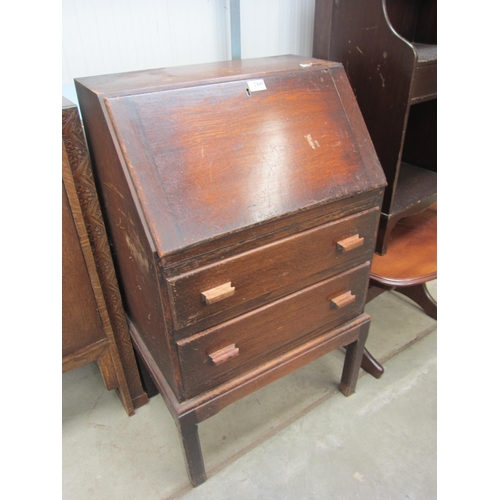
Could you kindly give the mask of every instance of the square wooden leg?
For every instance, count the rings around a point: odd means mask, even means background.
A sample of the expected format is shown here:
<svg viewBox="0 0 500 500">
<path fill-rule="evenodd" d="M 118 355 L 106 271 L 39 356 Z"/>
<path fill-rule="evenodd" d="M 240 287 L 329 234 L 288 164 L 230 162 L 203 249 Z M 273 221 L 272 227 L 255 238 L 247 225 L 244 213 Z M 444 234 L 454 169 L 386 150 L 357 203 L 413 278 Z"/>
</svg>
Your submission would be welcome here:
<svg viewBox="0 0 500 500">
<path fill-rule="evenodd" d="M 346 396 L 349 396 L 355 392 L 355 390 L 363 356 L 364 347 L 368 334 L 370 322 L 368 322 L 361 326 L 358 340 L 346 346 L 346 353 L 341 380 L 340 387 L 341 392 Z"/>
<path fill-rule="evenodd" d="M 193 486 L 198 486 L 207 480 L 204 463 L 199 437 L 198 430 L 198 425 L 195 413 L 192 412 L 185 415 L 181 415 L 177 422 L 181 443 L 183 448 L 187 471 L 190 480 Z"/>
</svg>

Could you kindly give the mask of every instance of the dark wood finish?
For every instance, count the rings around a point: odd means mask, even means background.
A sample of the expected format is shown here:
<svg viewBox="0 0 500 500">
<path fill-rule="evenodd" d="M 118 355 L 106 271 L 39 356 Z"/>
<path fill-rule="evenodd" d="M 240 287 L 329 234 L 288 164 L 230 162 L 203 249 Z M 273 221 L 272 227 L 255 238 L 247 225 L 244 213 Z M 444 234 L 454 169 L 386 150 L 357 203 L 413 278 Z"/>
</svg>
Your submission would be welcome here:
<svg viewBox="0 0 500 500">
<path fill-rule="evenodd" d="M 114 339 L 113 333 L 92 255 L 89 242 L 69 165 L 68 157 L 63 143 L 62 156 L 63 175 L 62 220 L 62 293 L 63 297 L 62 308 L 62 371 L 65 372 L 93 361 L 97 361 L 107 390 L 119 389 L 119 395 L 128 414 L 132 415 L 134 410 Z"/>
<path fill-rule="evenodd" d="M 356 341 L 346 346 L 346 356 L 341 379 L 340 388 L 341 392 L 346 396 L 353 394 L 355 390 L 357 381 L 357 374 L 363 358 L 364 347 L 369 331 L 369 323 L 365 323 L 360 329 L 359 337 Z"/>
<path fill-rule="evenodd" d="M 140 204 L 150 203 L 144 215 L 160 259 L 168 262 L 169 255 L 186 247 L 200 247 L 203 241 L 223 237 L 229 233 L 302 210 L 309 205 L 343 198 L 358 191 L 365 191 L 382 180 L 373 169 L 367 168 L 362 160 L 363 152 L 358 144 L 340 99 L 331 97 L 337 94 L 335 83 L 325 66 L 325 71 L 296 71 L 281 75 L 266 74 L 267 90 L 247 96 L 245 80 L 180 89 L 105 98 L 105 104 L 119 142 L 127 145 L 122 151 L 133 183 L 142 187 L 137 193 Z M 273 116 L 266 126 L 262 126 L 262 116 Z M 294 144 L 295 155 L 288 154 Z M 190 165 L 189 170 L 181 168 L 185 163 Z M 335 74 L 341 71 L 339 67 L 331 70 Z M 200 171 L 203 175 L 204 182 L 199 182 Z M 211 207 L 210 214 L 206 212 L 206 205 Z M 264 180 L 268 189 L 261 189 Z M 236 154 L 227 155 L 236 148 Z"/>
<path fill-rule="evenodd" d="M 102 322 L 98 313 L 98 309 L 84 254 L 81 247 L 78 232 L 74 222 L 68 197 L 63 185 L 62 209 L 63 247 L 62 263 L 63 267 L 63 309 L 62 322 L 64 335 L 63 340 L 63 358 L 86 347 L 89 343 L 94 344 L 106 338 Z M 76 308 L 72 306 L 77 303 L 82 306 Z"/>
<path fill-rule="evenodd" d="M 373 262 L 370 278 L 380 284 L 391 286 L 409 286 L 430 281 L 437 278 L 437 204 L 433 204 L 425 210 L 413 216 L 403 219 L 392 232 L 387 253 L 383 256 L 374 255 Z"/>
<path fill-rule="evenodd" d="M 387 253 L 383 256 L 374 255 L 367 298 L 367 303 L 385 291 L 396 291 L 408 297 L 423 309 L 425 313 L 434 319 L 437 319 L 437 303 L 427 290 L 426 283 L 437 278 L 437 204 L 433 204 L 425 210 L 417 214 L 402 220 L 395 228 L 391 235 Z M 361 367 L 378 379 L 384 371 L 381 366 L 366 349 Z"/>
<path fill-rule="evenodd" d="M 198 424 L 195 412 L 189 412 L 180 416 L 176 421 L 183 450 L 188 475 L 193 486 L 197 486 L 206 481 L 207 477 L 205 469 L 202 451 L 198 431 Z"/>
<path fill-rule="evenodd" d="M 421 211 L 436 201 L 437 186 L 436 179 L 436 150 L 437 48 L 436 0 L 316 0 L 316 7 L 313 50 L 313 56 L 343 63 L 355 94 L 377 153 L 387 178 L 388 186 L 385 192 L 380 223 L 381 227 L 377 242 L 376 251 L 382 255 L 387 251 L 387 242 L 393 229 L 399 220 L 414 213 L 417 206 Z M 423 173 L 423 180 L 411 184 L 412 191 L 403 197 L 401 193 L 402 188 L 408 191 L 408 186 L 404 186 L 405 164 L 421 168 L 415 172 Z"/>
<path fill-rule="evenodd" d="M 63 372 L 96 360 L 99 364 L 107 389 L 116 388 L 128 414 L 132 415 L 135 409 L 149 401 L 142 386 L 122 304 L 90 164 L 89 156 L 77 107 L 63 97 L 62 110 L 63 171 Z M 103 314 L 106 318 L 106 325 L 102 321 Z M 75 232 L 77 226 L 80 232 Z"/>
<path fill-rule="evenodd" d="M 365 348 L 363 352 L 363 355 L 361 364 L 361 368 L 375 378 L 379 378 L 383 375 L 384 371 L 383 366 L 373 357 L 369 351 Z"/>
<path fill-rule="evenodd" d="M 197 424 L 216 414 L 232 403 L 309 363 L 332 350 L 345 346 L 350 346 L 349 364 L 343 368 L 340 390 L 346 396 L 351 395 L 355 390 L 359 368 L 356 364 L 360 357 L 356 354 L 363 349 L 366 338 L 363 332 L 369 329 L 370 317 L 364 314 L 334 331 L 322 335 L 283 355 L 219 386 L 216 390 L 207 392 L 184 402 L 179 402 L 140 335 L 131 324 L 131 334 L 139 353 L 147 367 L 167 406 L 178 425 L 189 477 L 192 484 L 197 486 L 206 480 L 201 449 L 198 436 Z M 181 423 L 186 417 L 189 421 L 181 427 Z"/>
<path fill-rule="evenodd" d="M 138 366 L 142 384 L 149 399 L 159 394 L 159 391 L 154 381 L 142 359 L 140 356 L 137 356 L 137 364 Z"/>
<path fill-rule="evenodd" d="M 265 361 L 309 338 L 325 332 L 359 315 L 363 310 L 369 267 L 369 263 L 321 282 L 271 303 L 264 307 L 177 342 L 180 362 L 184 375 L 183 380 L 187 398 L 191 397 L 246 371 L 250 367 Z M 215 367 L 206 354 L 234 342 L 240 350 L 238 357 L 220 366 Z M 351 288 L 357 297 L 345 307 L 335 308 L 329 303 L 347 288 Z"/>
<path fill-rule="evenodd" d="M 417 64 L 415 68 L 410 96 L 411 104 L 414 104 L 437 98 L 437 48 L 435 45 L 431 46 L 420 44 L 412 44 L 417 52 Z M 427 54 L 431 57 L 428 59 L 423 59 Z"/>
<path fill-rule="evenodd" d="M 239 315 L 267 302 L 272 298 L 276 299 L 330 275 L 332 267 L 340 271 L 347 269 L 371 259 L 374 245 L 374 231 L 379 215 L 379 208 L 373 208 L 358 214 L 319 226 L 254 250 L 244 253 L 172 278 L 167 280 L 173 303 L 173 321 L 178 330 L 202 321 L 205 328 Z M 235 293 L 221 302 L 208 305 L 201 299 L 196 291 L 215 286 L 227 280 L 235 289 Z M 337 247 L 338 241 L 354 233 L 362 235 L 363 243 L 348 253 Z M 193 331 L 192 329 L 183 330 L 183 336 Z M 311 247 L 310 242 L 312 238 L 315 242 L 315 246 Z"/>
<path fill-rule="evenodd" d="M 117 267 L 133 340 L 139 355 L 177 423 L 192 484 L 197 485 L 206 479 L 196 425 L 231 403 L 333 349 L 349 345 L 340 389 L 347 395 L 354 392 L 370 318 L 363 311 L 385 179 L 342 66 L 326 61 L 291 56 L 229 62 L 79 79 L 76 84 L 98 184 L 104 203 L 105 217 L 116 254 Z M 246 92 L 250 79 L 264 79 L 267 90 Z M 336 309 L 331 300 L 347 294 L 351 296 Z"/>
</svg>

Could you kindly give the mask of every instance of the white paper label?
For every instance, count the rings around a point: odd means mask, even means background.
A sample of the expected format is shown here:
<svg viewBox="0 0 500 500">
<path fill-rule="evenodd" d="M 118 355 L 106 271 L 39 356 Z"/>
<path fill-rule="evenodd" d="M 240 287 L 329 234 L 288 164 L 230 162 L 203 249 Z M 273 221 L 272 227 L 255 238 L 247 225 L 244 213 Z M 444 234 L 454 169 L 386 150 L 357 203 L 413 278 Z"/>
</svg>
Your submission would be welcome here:
<svg viewBox="0 0 500 500">
<path fill-rule="evenodd" d="M 267 90 L 264 80 L 260 79 L 255 80 L 247 81 L 249 91 L 252 92 Z"/>
</svg>

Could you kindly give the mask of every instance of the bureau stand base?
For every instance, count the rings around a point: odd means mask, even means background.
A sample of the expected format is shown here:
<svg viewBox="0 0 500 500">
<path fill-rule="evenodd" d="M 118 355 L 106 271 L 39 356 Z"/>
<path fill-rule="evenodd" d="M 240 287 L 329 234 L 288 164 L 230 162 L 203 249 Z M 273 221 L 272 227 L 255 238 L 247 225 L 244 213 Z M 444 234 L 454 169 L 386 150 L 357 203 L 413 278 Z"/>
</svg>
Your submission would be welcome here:
<svg viewBox="0 0 500 500">
<path fill-rule="evenodd" d="M 134 346 L 165 402 L 177 425 L 186 463 L 187 473 L 193 486 L 197 486 L 206 481 L 207 477 L 204 465 L 202 450 L 198 434 L 198 424 L 217 413 L 230 404 L 335 349 L 345 346 L 346 354 L 339 389 L 346 396 L 354 394 L 370 322 L 370 315 L 363 314 L 336 329 L 311 340 L 305 344 L 253 369 L 244 374 L 186 401 L 180 402 L 173 392 L 134 325 L 129 321 L 130 331 Z"/>
</svg>

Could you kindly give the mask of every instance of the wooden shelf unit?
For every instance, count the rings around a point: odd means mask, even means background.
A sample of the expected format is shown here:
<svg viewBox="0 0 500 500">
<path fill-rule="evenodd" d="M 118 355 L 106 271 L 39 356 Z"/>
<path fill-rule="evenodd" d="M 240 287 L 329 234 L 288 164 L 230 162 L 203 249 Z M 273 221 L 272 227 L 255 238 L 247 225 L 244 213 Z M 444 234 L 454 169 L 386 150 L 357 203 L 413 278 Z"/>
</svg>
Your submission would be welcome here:
<svg viewBox="0 0 500 500">
<path fill-rule="evenodd" d="M 343 63 L 388 182 L 383 202 L 376 252 L 382 255 L 386 252 L 391 231 L 399 220 L 429 206 L 437 200 L 437 23 L 436 0 L 316 0 L 313 52 L 312 56 Z"/>
</svg>

